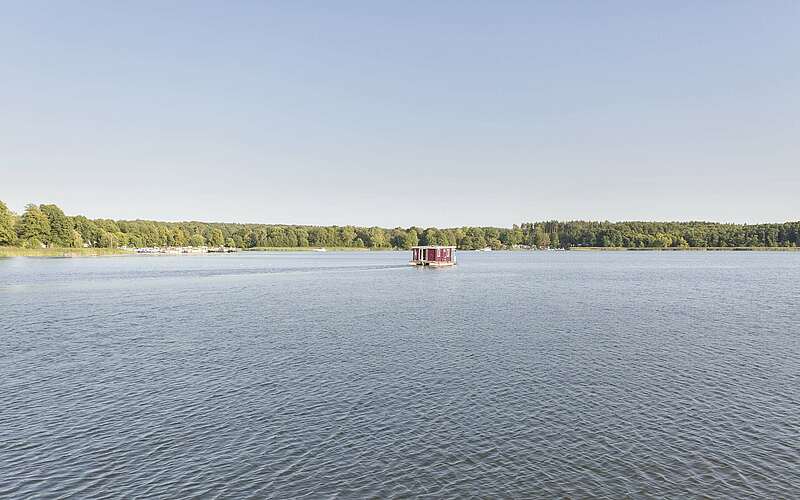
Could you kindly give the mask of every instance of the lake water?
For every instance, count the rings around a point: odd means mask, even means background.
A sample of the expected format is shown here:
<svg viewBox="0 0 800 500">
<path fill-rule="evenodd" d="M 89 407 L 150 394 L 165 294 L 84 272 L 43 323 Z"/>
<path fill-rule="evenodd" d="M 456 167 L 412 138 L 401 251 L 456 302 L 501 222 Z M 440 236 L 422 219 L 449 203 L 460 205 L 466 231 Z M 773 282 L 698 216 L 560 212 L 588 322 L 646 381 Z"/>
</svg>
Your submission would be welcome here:
<svg viewBox="0 0 800 500">
<path fill-rule="evenodd" d="M 734 497 L 791 498 L 800 493 L 800 252 L 529 252 L 459 253 L 459 267 L 442 269 L 411 268 L 406 251 L 368 253 L 246 253 L 227 255 L 58 259 L 0 259 L 0 498 L 137 498 L 373 498 Z"/>
</svg>

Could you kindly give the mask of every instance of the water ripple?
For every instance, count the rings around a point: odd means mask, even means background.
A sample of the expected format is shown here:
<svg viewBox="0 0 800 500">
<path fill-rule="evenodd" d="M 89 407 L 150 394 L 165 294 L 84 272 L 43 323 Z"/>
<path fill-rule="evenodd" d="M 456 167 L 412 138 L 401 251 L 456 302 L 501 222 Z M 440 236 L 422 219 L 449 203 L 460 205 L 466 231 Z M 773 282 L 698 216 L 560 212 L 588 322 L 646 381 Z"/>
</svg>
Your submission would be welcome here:
<svg viewBox="0 0 800 500">
<path fill-rule="evenodd" d="M 31 278 L 0 276 L 0 282 L 16 284 L 14 293 L 0 295 L 0 395 L 0 498 L 410 498 L 685 498 L 794 498 L 800 490 L 800 348 L 795 290 L 800 266 L 785 256 L 719 255 L 539 255 L 467 255 L 452 272 L 421 272 L 394 261 L 399 255 L 325 256 L 317 270 L 300 256 L 265 274 L 265 267 L 231 260 L 231 267 L 162 271 L 149 259 L 93 261 L 89 279 L 74 262 L 26 261 Z"/>
</svg>

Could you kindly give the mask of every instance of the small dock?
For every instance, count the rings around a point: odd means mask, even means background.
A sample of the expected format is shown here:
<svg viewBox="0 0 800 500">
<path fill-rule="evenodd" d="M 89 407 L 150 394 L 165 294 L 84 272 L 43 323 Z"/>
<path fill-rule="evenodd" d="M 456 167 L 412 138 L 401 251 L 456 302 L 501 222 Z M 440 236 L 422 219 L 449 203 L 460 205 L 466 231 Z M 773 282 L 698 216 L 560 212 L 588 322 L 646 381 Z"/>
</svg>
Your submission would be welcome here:
<svg viewBox="0 0 800 500">
<path fill-rule="evenodd" d="M 420 266 L 443 267 L 448 266 L 452 266 L 456 264 L 455 255 L 456 246 L 416 246 L 411 248 L 412 256 L 411 265 Z"/>
</svg>

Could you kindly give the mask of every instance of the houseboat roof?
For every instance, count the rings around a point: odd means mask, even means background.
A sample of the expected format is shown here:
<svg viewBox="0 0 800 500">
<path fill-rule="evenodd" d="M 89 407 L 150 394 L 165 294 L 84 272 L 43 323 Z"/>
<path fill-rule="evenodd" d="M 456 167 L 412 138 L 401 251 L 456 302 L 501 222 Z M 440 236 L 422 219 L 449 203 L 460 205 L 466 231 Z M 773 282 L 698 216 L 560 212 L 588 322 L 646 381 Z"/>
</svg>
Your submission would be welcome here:
<svg viewBox="0 0 800 500">
<path fill-rule="evenodd" d="M 457 247 L 455 246 L 446 246 L 436 245 L 432 245 L 430 246 L 414 246 L 410 248 L 413 249 L 454 249 Z"/>
</svg>

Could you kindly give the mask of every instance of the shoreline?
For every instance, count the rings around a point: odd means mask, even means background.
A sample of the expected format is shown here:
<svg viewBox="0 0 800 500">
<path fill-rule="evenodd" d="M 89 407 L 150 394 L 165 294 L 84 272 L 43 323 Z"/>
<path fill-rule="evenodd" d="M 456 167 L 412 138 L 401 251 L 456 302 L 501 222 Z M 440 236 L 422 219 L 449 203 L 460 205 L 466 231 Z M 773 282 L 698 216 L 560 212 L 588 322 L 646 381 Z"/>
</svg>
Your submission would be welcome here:
<svg viewBox="0 0 800 500">
<path fill-rule="evenodd" d="M 11 247 L 0 247 L 0 258 L 21 257 L 45 257 L 58 258 L 81 257 L 98 257 L 107 256 L 134 255 L 133 251 L 124 250 L 116 248 L 63 248 L 59 247 L 51 248 L 33 248 Z"/>
<path fill-rule="evenodd" d="M 707 251 L 750 251 L 783 252 L 789 252 L 800 251 L 800 247 L 686 247 L 682 248 L 676 247 L 667 247 L 663 248 L 651 247 L 571 247 L 569 251 L 663 251 L 681 252 L 686 251 L 690 252 Z"/>
<path fill-rule="evenodd" d="M 294 251 L 299 252 L 310 252 L 317 251 L 321 248 L 325 248 L 324 252 L 362 252 L 385 251 L 393 251 L 393 248 L 376 248 L 356 247 L 253 247 L 251 248 L 242 248 L 241 251 L 244 252 L 263 251 L 268 252 Z"/>
<path fill-rule="evenodd" d="M 15 247 L 0 247 L 0 258 L 24 257 L 41 258 L 64 258 L 118 256 L 137 256 L 160 255 L 154 254 L 137 253 L 133 251 L 116 248 L 42 248 L 38 249 Z M 695 247 L 681 248 L 669 247 L 665 248 L 635 247 L 573 247 L 569 249 L 534 250 L 528 249 L 503 249 L 494 251 L 525 252 L 561 251 L 602 252 L 719 252 L 723 251 L 740 252 L 795 252 L 800 251 L 800 247 Z M 312 247 L 256 247 L 245 249 L 240 249 L 240 252 L 313 252 L 319 249 Z M 381 248 L 325 247 L 325 252 L 377 252 L 408 251 L 404 249 Z M 170 254 L 168 255 L 201 255 L 216 254 L 216 252 L 198 253 Z M 461 252 L 477 252 L 480 250 L 457 250 Z"/>
<path fill-rule="evenodd" d="M 31 248 L 0 246 L 0 258 L 24 257 L 41 258 L 101 257 L 106 256 L 141 256 L 190 255 L 194 256 L 203 255 L 215 255 L 221 252 L 158 253 L 141 253 L 131 250 L 116 248 L 74 248 L 64 247 L 42 248 Z M 319 249 L 314 247 L 253 247 L 230 253 L 250 252 L 313 252 Z M 325 252 L 365 252 L 388 251 L 397 251 L 397 249 L 389 248 L 374 249 L 370 248 L 335 247 L 325 247 Z"/>
</svg>

